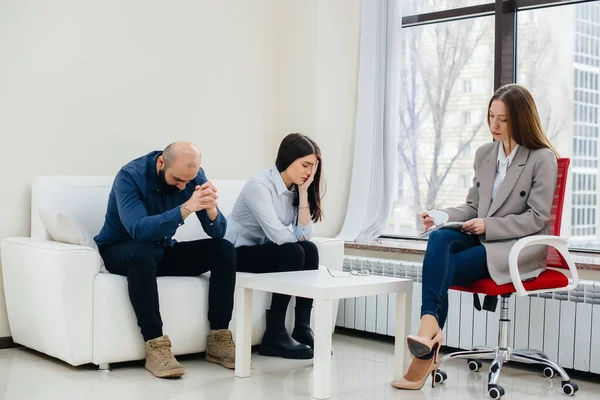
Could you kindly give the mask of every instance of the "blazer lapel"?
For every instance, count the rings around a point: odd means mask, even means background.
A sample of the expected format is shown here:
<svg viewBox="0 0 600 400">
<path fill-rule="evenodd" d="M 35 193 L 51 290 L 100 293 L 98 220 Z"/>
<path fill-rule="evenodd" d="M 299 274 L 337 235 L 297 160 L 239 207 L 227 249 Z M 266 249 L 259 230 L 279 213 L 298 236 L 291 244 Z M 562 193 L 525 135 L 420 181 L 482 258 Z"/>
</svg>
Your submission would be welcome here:
<svg viewBox="0 0 600 400">
<path fill-rule="evenodd" d="M 506 200 L 513 189 L 521 174 L 524 169 L 529 156 L 530 150 L 524 147 L 520 146 L 515 157 L 508 168 L 506 175 L 499 188 L 487 214 L 487 217 L 491 217 L 502 205 Z M 492 186 L 493 184 L 493 179 L 492 180 Z"/>
<path fill-rule="evenodd" d="M 479 215 L 486 215 L 491 203 L 491 201 L 482 202 L 481 199 L 491 199 L 491 195 L 493 187 L 493 183 L 495 178 L 497 154 L 500 142 L 496 142 L 496 144 L 486 158 L 482 164 L 481 169 L 478 175 L 479 195 L 479 202 L 478 206 L 480 211 Z"/>
</svg>

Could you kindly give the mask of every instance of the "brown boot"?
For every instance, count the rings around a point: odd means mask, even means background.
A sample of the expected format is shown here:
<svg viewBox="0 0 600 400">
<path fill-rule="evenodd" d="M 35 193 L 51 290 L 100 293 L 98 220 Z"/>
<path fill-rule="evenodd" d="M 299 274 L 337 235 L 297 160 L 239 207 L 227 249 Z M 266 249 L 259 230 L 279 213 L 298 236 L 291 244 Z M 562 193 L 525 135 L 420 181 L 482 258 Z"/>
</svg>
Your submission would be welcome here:
<svg viewBox="0 0 600 400">
<path fill-rule="evenodd" d="M 167 335 L 147 341 L 146 344 L 147 355 L 146 359 L 145 368 L 155 376 L 161 378 L 175 378 L 184 375 L 184 370 L 182 366 L 175 358 L 172 353 L 170 340 Z"/>
<path fill-rule="evenodd" d="M 209 333 L 207 338 L 206 359 L 209 362 L 220 364 L 225 367 L 231 369 L 235 369 L 235 345 L 232 339 L 232 334 L 230 330 L 226 329 L 221 329 L 213 333 Z"/>
</svg>

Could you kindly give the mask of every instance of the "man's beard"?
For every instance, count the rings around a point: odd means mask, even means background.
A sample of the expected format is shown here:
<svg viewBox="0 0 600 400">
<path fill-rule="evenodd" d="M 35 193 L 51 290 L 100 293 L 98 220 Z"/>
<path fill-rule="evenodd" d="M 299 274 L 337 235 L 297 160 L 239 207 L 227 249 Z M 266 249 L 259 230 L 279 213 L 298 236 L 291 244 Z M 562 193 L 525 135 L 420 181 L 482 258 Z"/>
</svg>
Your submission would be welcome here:
<svg viewBox="0 0 600 400">
<path fill-rule="evenodd" d="M 158 176 L 158 180 L 161 191 L 168 195 L 171 194 L 178 192 L 180 190 L 177 186 L 171 185 L 169 185 L 166 181 L 165 173 L 165 169 L 163 169 L 159 171 Z"/>
</svg>

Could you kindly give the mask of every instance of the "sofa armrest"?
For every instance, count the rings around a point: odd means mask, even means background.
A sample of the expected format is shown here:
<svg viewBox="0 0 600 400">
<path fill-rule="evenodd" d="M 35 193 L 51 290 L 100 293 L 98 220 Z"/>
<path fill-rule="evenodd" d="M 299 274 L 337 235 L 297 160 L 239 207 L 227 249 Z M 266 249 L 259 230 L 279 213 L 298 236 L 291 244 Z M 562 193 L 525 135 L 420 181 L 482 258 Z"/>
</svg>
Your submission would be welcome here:
<svg viewBox="0 0 600 400">
<path fill-rule="evenodd" d="M 1 256 L 6 304 L 12 337 L 15 342 L 63 360 L 73 365 L 78 365 L 92 361 L 93 294 L 95 278 L 100 269 L 100 255 L 93 248 L 28 238 L 8 238 L 0 241 Z"/>
<path fill-rule="evenodd" d="M 325 267 L 331 270 L 343 270 L 344 242 L 341 240 L 333 238 L 316 237 L 310 240 L 317 245 L 319 252 L 319 263 L 321 267 Z"/>
</svg>

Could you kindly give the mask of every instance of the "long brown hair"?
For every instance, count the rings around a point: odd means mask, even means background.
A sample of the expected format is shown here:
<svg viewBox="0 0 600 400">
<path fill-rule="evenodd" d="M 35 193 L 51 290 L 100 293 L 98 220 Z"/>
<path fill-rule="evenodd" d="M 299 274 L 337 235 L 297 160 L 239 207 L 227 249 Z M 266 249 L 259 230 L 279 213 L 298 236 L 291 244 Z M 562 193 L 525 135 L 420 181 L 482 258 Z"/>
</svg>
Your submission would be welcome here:
<svg viewBox="0 0 600 400">
<path fill-rule="evenodd" d="M 488 106 L 487 121 L 489 126 L 490 118 L 489 111 L 493 101 L 499 100 L 504 103 L 507 110 L 507 125 L 510 139 L 514 141 L 521 146 L 531 149 L 550 148 L 558 158 L 558 153 L 550 142 L 542 126 L 535 102 L 530 92 L 523 86 L 516 84 L 509 84 L 498 88 L 490 100 Z"/>
<path fill-rule="evenodd" d="M 321 207 L 321 197 L 322 184 L 321 180 L 323 164 L 320 149 L 316 142 L 307 136 L 299 133 L 291 133 L 284 138 L 281 143 L 278 152 L 275 164 L 279 172 L 286 170 L 293 162 L 299 158 L 313 154 L 317 157 L 318 165 L 313 182 L 308 189 L 308 199 L 311 218 L 315 223 L 322 219 L 323 215 Z M 299 200 L 297 197 L 294 205 L 298 206 Z"/>
</svg>

